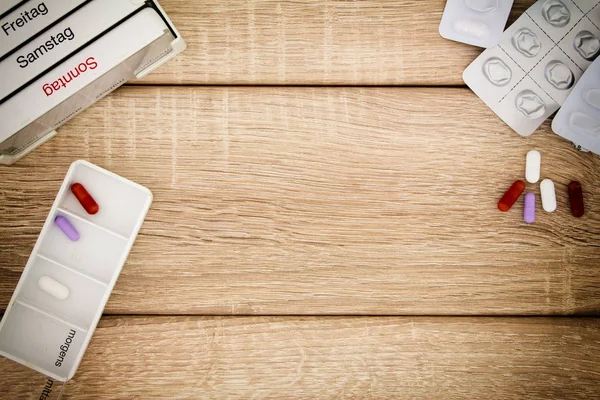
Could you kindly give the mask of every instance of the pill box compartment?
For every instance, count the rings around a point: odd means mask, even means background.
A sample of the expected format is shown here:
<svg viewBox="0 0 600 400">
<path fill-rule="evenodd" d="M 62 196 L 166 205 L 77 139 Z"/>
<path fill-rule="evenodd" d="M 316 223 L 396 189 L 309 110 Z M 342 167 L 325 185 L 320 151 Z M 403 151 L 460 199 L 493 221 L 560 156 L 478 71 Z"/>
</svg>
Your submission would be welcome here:
<svg viewBox="0 0 600 400">
<path fill-rule="evenodd" d="M 116 175 L 97 170 L 83 164 L 74 170 L 69 179 L 67 190 L 59 195 L 59 209 L 90 222 L 115 234 L 127 240 L 136 229 L 139 221 L 140 212 L 146 208 L 151 197 L 147 189 L 137 185 L 133 187 L 127 180 L 115 179 Z M 93 215 L 88 214 L 70 191 L 70 186 L 74 183 L 81 183 L 100 206 L 98 213 Z"/>
<path fill-rule="evenodd" d="M 24 278 L 24 282 L 19 292 L 18 300 L 26 302 L 50 315 L 55 316 L 85 330 L 89 329 L 93 322 L 96 312 L 101 305 L 107 289 L 107 285 L 53 262 L 48 259 L 38 255 L 34 260 L 27 274 Z M 60 299 L 41 289 L 39 282 L 44 277 L 50 278 L 68 289 L 68 298 Z"/>
<path fill-rule="evenodd" d="M 71 166 L 45 223 L 0 325 L 0 354 L 61 381 L 69 380 L 74 374 L 101 315 L 112 289 L 123 266 L 152 201 L 152 194 L 148 189 L 85 161 L 76 161 Z M 100 205 L 98 213 L 91 215 L 86 212 L 70 190 L 72 183 L 81 183 Z M 66 218 L 79 234 L 79 240 L 73 241 L 54 223 L 57 215 Z M 57 362 L 60 353 L 65 341 L 69 342 L 68 356 Z M 58 295 L 43 285 L 40 281 L 49 282 L 60 289 Z M 67 338 L 74 331 L 73 337 Z"/>
<path fill-rule="evenodd" d="M 39 254 L 61 265 L 74 269 L 102 282 L 108 284 L 112 277 L 119 262 L 128 251 L 127 246 L 128 240 L 86 220 L 58 209 L 50 218 L 53 222 L 56 216 L 64 216 L 78 232 L 80 236 L 79 240 L 73 241 L 54 223 L 50 224 L 38 250 Z"/>
<path fill-rule="evenodd" d="M 57 319 L 21 302 L 15 302 L 6 314 L 2 329 L 0 331 L 0 347 L 3 353 L 6 353 L 23 364 L 53 377 L 64 376 L 78 364 L 80 358 L 79 354 L 87 343 L 87 332 Z"/>
</svg>

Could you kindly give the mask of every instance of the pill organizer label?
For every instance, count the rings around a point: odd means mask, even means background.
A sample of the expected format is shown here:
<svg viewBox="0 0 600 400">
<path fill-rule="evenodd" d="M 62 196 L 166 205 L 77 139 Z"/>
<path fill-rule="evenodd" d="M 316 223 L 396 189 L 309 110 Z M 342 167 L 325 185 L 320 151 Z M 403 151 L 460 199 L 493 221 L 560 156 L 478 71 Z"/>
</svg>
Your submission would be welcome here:
<svg viewBox="0 0 600 400">
<path fill-rule="evenodd" d="M 71 329 L 68 333 L 64 343 L 59 347 L 60 352 L 58 354 L 55 364 L 56 367 L 61 367 L 63 363 L 74 337 L 75 337 L 76 333 L 75 329 Z"/>
<path fill-rule="evenodd" d="M 52 387 L 55 381 L 50 378 L 48 378 L 46 383 L 40 395 L 39 399 L 41 400 L 45 400 L 51 395 L 52 391 Z"/>
<path fill-rule="evenodd" d="M 463 73 L 464 82 L 501 118 L 513 129 L 524 137 L 530 135 L 553 113 L 562 105 L 578 80 L 591 63 L 600 53 L 600 0 L 539 0 L 505 31 L 498 45 L 483 52 Z"/>
<path fill-rule="evenodd" d="M 35 35 L 62 17 L 83 4 L 86 0 L 45 0 L 42 2 L 38 2 L 29 1 L 5 16 L 0 21 L 0 57 L 4 56 L 15 48 Z"/>
<path fill-rule="evenodd" d="M 44 36 L 42 40 L 47 39 L 46 41 L 28 53 L 17 56 L 16 61 L 20 68 L 25 68 L 53 50 L 58 48 L 59 45 L 66 41 L 70 41 L 74 39 L 75 35 L 71 27 L 67 27 L 63 32 L 58 32 L 56 35 L 52 34 L 49 36 Z"/>
<path fill-rule="evenodd" d="M 70 83 L 76 80 L 82 76 L 88 71 L 92 71 L 98 67 L 98 63 L 94 57 L 89 57 L 76 65 L 65 74 L 57 78 L 51 82 L 44 83 L 41 88 L 46 96 L 50 96 L 62 88 L 66 88 Z"/>
<path fill-rule="evenodd" d="M 31 81 L 35 77 L 45 73 L 49 73 L 63 61 L 109 28 L 141 8 L 144 4 L 134 4 L 130 1 L 116 0 L 102 0 L 85 4 L 72 15 L 53 26 L 13 53 L 0 63 L 0 76 L 5 76 L 10 78 L 0 80 L 0 101 L 14 95 L 19 89 L 23 90 Z M 65 80 L 74 78 L 67 76 L 59 83 L 64 87 Z"/>
<path fill-rule="evenodd" d="M 12 18 L 17 17 L 12 21 L 7 21 L 2 24 L 2 28 L 3 32 L 6 36 L 10 36 L 11 34 L 16 32 L 19 28 L 23 27 L 28 23 L 41 16 L 44 16 L 48 14 L 48 9 L 45 3 L 43 2 L 36 6 L 26 5 L 28 9 L 22 11 L 16 16 L 11 16 Z"/>
</svg>

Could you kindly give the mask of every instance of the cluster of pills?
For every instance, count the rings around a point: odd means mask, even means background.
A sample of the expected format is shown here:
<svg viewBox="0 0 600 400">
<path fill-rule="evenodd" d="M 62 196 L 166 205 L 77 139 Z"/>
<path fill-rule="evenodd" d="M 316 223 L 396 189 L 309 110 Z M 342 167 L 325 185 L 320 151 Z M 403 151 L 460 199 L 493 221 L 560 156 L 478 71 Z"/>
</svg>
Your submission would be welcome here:
<svg viewBox="0 0 600 400">
<path fill-rule="evenodd" d="M 515 203 L 524 191 L 526 186 L 522 180 L 516 180 L 500 199 L 498 203 L 498 209 L 503 212 L 507 212 Z M 557 207 L 556 195 L 554 182 L 550 179 L 545 179 L 540 182 L 540 192 L 542 207 L 546 212 L 554 212 Z M 574 217 L 580 218 L 584 213 L 583 193 L 581 184 L 576 181 L 571 181 L 568 186 L 568 192 L 571 208 L 571 212 Z M 527 155 L 526 162 L 526 180 L 530 183 L 537 183 L 541 175 L 541 155 L 539 151 L 535 150 L 531 150 Z M 535 221 L 536 209 L 535 193 L 529 192 L 524 197 L 524 221 L 530 224 Z"/>
<path fill-rule="evenodd" d="M 74 183 L 70 189 L 73 194 L 88 214 L 93 215 L 99 211 L 99 207 L 97 203 L 81 183 Z M 55 218 L 55 223 L 64 234 L 72 241 L 77 241 L 80 237 L 79 233 L 66 217 L 60 215 Z"/>
</svg>

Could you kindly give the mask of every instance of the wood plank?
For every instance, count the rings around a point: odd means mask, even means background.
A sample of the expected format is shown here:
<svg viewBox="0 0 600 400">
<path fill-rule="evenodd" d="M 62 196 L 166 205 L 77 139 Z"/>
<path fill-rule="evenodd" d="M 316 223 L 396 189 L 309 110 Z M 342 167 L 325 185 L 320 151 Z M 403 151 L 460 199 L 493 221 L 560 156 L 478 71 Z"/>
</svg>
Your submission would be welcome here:
<svg viewBox="0 0 600 400">
<path fill-rule="evenodd" d="M 289 1 L 250 0 L 242 2 L 233 0 L 210 0 L 199 2 L 180 0 L 160 0 L 161 4 L 188 43 L 188 50 L 144 79 L 144 83 L 179 84 L 261 84 L 272 85 L 291 84 L 308 85 L 463 85 L 462 71 L 481 52 L 479 48 L 449 41 L 439 35 L 438 29 L 445 4 L 444 0 L 425 1 L 419 0 L 371 0 L 331 1 L 315 0 Z M 535 0 L 515 0 L 511 21 L 523 13 Z"/>
<path fill-rule="evenodd" d="M 83 158 L 151 188 L 155 201 L 106 309 L 106 313 L 165 314 L 597 314 L 600 309 L 600 158 L 590 153 L 579 153 L 566 141 L 552 133 L 547 122 L 535 135 L 525 139 L 513 132 L 467 89 L 221 88 L 165 88 L 129 87 L 118 91 L 66 125 L 54 139 L 13 167 L 0 169 L 0 275 L 0 305 L 5 308 L 71 161 Z M 523 223 L 521 201 L 508 214 L 497 211 L 495 202 L 515 179 L 523 178 L 525 153 L 535 147 L 543 154 L 543 175 L 556 181 L 559 209 L 552 215 L 539 210 L 535 225 Z M 584 185 L 587 214 L 577 220 L 569 214 L 565 185 L 574 178 Z M 539 193 L 538 185 L 528 185 L 528 190 Z"/>
<path fill-rule="evenodd" d="M 75 378 L 66 384 L 62 399 L 92 399 L 101 398 L 138 399 L 145 398 L 278 399 L 301 398 L 305 399 L 406 398 L 451 399 L 497 398 L 506 399 L 600 399 L 600 324 L 597 319 L 369 317 L 114 317 L 102 319 Z M 38 398 L 42 381 L 37 374 L 15 363 L 2 358 L 0 362 L 3 395 L 11 399 Z"/>
</svg>

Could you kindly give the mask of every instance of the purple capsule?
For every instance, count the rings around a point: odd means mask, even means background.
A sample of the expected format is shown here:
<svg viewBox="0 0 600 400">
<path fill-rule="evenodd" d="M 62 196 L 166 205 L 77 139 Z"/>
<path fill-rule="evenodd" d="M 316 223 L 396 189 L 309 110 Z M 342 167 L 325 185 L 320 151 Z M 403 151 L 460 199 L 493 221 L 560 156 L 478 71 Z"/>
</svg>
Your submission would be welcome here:
<svg viewBox="0 0 600 400">
<path fill-rule="evenodd" d="M 530 192 L 525 195 L 524 200 L 524 220 L 525 222 L 530 224 L 534 222 L 535 218 L 535 194 Z"/>
<path fill-rule="evenodd" d="M 76 229 L 73 226 L 68 220 L 68 219 L 63 216 L 58 216 L 54 219 L 56 224 L 60 229 L 71 241 L 75 241 L 79 240 L 80 236 Z"/>
</svg>

